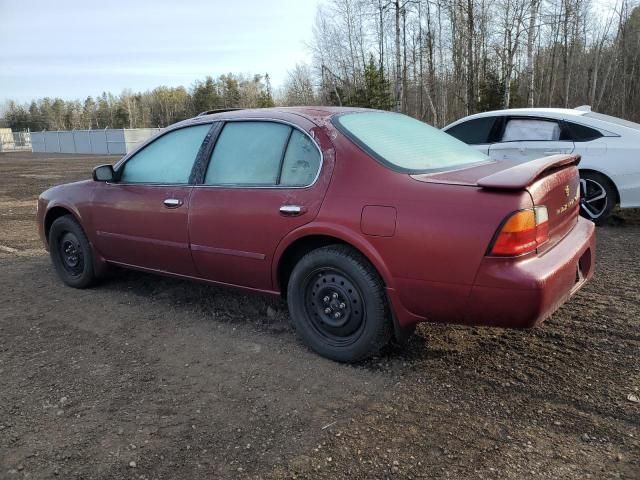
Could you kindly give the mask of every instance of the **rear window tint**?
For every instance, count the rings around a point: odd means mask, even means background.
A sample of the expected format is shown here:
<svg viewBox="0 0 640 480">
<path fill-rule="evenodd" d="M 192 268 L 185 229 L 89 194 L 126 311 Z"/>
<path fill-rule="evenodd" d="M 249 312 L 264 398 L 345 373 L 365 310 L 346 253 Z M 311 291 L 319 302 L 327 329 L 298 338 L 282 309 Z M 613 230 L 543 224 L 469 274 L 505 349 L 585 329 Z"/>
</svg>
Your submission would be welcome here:
<svg viewBox="0 0 640 480">
<path fill-rule="evenodd" d="M 570 122 L 565 122 L 566 127 L 567 126 L 571 140 L 579 142 L 593 140 L 599 138 L 603 136 L 601 132 L 592 128 L 582 125 Z"/>
<path fill-rule="evenodd" d="M 489 160 L 487 156 L 448 134 L 427 124 L 402 114 L 387 112 L 355 112 L 340 115 L 334 118 L 334 123 L 341 131 L 372 156 L 393 169 L 409 173 L 424 173 L 457 168 Z"/>
</svg>

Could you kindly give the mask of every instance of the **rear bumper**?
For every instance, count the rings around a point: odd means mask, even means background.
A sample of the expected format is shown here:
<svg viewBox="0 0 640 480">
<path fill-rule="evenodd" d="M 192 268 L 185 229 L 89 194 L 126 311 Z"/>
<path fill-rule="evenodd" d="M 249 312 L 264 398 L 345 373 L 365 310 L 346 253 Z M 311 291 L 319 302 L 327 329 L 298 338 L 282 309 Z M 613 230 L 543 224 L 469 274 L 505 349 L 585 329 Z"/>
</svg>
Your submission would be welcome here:
<svg viewBox="0 0 640 480">
<path fill-rule="evenodd" d="M 466 305 L 463 323 L 473 325 L 482 325 L 515 328 L 528 328 L 539 324 L 552 314 L 572 295 L 576 292 L 592 277 L 595 263 L 595 225 L 591 222 L 579 217 L 577 224 L 559 243 L 543 254 L 515 260 L 491 257 L 484 258 L 480 266 Z"/>
</svg>

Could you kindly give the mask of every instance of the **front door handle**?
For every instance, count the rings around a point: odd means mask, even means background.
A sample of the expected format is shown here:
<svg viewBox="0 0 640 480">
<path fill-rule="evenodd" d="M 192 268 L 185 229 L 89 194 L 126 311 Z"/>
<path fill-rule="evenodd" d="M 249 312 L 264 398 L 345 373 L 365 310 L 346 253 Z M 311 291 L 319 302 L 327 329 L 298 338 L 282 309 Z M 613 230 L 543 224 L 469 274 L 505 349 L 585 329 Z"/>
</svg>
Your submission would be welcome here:
<svg viewBox="0 0 640 480">
<path fill-rule="evenodd" d="M 183 203 L 183 201 L 178 199 L 172 198 L 168 198 L 163 201 L 165 207 L 170 208 L 176 208 L 180 207 Z"/>
<path fill-rule="evenodd" d="M 304 207 L 297 205 L 282 205 L 279 210 L 282 215 L 287 216 L 297 216 L 303 214 L 305 210 Z"/>
<path fill-rule="evenodd" d="M 564 152 L 559 150 L 557 151 L 544 151 L 543 153 L 546 155 L 553 155 L 557 154 L 566 153 Z"/>
</svg>

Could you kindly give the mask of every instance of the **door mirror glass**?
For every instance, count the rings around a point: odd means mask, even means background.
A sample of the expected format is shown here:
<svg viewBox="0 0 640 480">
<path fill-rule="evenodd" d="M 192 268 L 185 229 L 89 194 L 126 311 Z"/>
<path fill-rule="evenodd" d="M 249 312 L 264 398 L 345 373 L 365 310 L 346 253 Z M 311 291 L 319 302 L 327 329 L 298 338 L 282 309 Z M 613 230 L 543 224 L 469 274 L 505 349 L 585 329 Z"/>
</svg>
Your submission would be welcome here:
<svg viewBox="0 0 640 480">
<path fill-rule="evenodd" d="M 114 181 L 114 176 L 115 178 L 113 167 L 109 164 L 104 164 L 106 165 L 101 165 L 94 168 L 92 177 L 94 181 L 106 182 L 110 182 Z"/>
</svg>

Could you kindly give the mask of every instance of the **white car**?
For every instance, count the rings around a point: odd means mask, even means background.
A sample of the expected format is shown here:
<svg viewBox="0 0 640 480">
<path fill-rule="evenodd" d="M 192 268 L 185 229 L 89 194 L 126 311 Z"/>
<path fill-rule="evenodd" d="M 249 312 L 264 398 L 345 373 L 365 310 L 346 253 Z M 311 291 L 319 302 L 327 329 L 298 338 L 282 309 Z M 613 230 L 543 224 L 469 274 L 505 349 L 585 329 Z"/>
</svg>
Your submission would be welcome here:
<svg viewBox="0 0 640 480">
<path fill-rule="evenodd" d="M 443 130 L 497 160 L 507 160 L 520 163 L 544 156 L 562 153 L 572 153 L 581 155 L 582 159 L 579 165 L 581 180 L 581 214 L 597 223 L 603 223 L 617 203 L 621 208 L 640 207 L 640 124 L 593 112 L 586 106 L 574 109 L 544 108 L 528 108 L 491 111 L 468 116 L 446 126 Z"/>
</svg>

